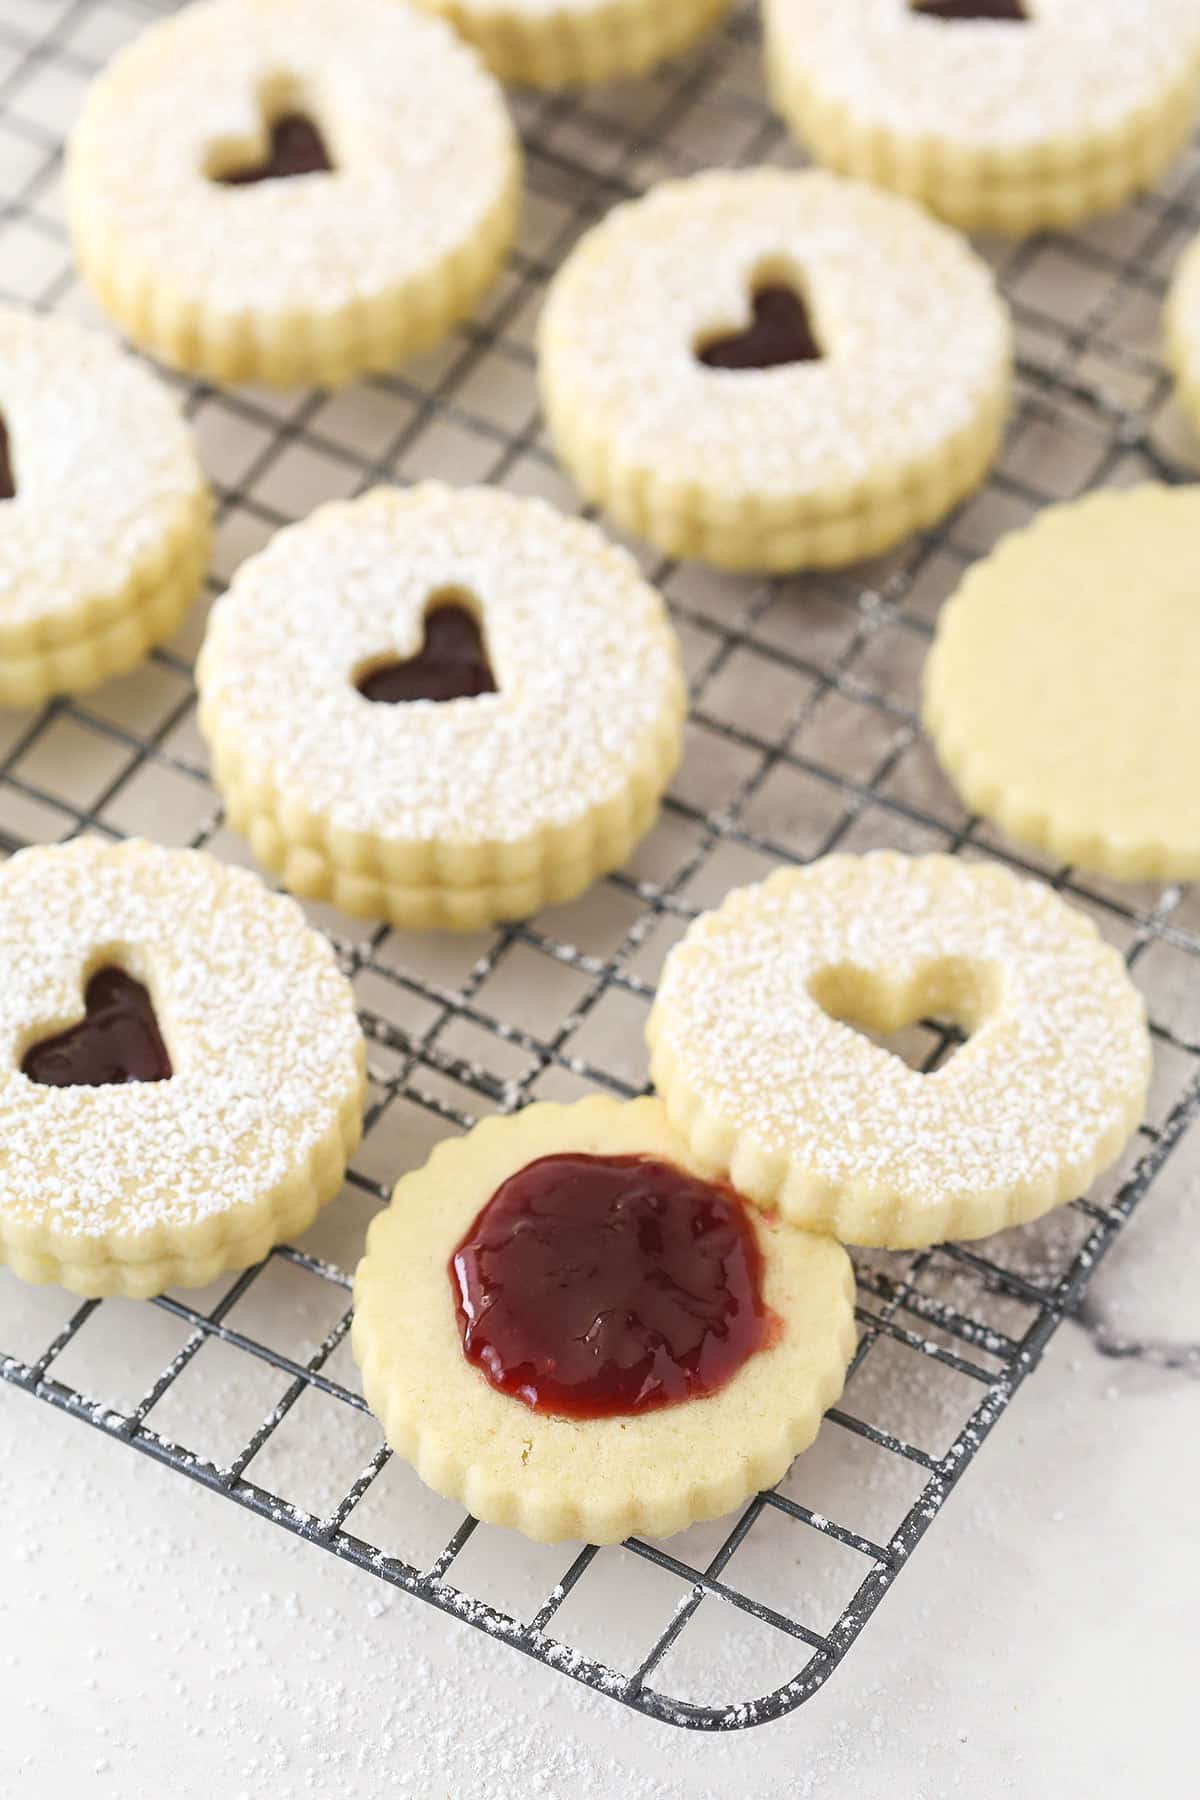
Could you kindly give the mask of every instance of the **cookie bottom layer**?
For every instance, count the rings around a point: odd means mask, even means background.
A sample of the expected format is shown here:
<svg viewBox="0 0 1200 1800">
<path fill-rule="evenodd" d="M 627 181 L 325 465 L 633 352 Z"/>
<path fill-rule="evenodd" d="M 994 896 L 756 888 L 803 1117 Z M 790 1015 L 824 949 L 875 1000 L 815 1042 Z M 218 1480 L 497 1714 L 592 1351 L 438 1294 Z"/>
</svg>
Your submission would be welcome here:
<svg viewBox="0 0 1200 1800">
<path fill-rule="evenodd" d="M 227 383 L 259 381 L 274 386 L 341 385 L 366 372 L 389 370 L 406 357 L 432 347 L 474 309 L 498 275 L 517 231 L 520 201 L 520 165 L 514 155 L 503 192 L 472 238 L 440 262 L 399 286 L 357 296 L 326 312 L 301 309 L 257 314 L 243 310 L 224 314 L 200 297 L 173 292 L 162 273 L 144 265 L 77 208 L 71 219 L 73 247 L 83 276 L 102 307 L 135 343 L 179 370 Z"/>
<path fill-rule="evenodd" d="M 365 1070 L 357 1087 L 344 1105 L 337 1127 L 315 1147 L 306 1164 L 254 1207 L 251 1228 L 229 1231 L 220 1217 L 208 1218 L 203 1225 L 146 1235 L 144 1257 L 107 1257 L 103 1240 L 53 1241 L 49 1233 L 6 1237 L 0 1224 L 0 1262 L 31 1284 L 55 1283 L 88 1299 L 114 1295 L 146 1299 L 175 1287 L 202 1287 L 224 1272 L 246 1268 L 261 1260 L 274 1245 L 300 1233 L 341 1189 L 347 1165 L 360 1141 L 366 1089 Z"/>
<path fill-rule="evenodd" d="M 1156 111 L 1135 121 L 1123 135 L 1081 140 L 1070 159 L 1048 150 L 1045 171 L 1031 170 L 1028 157 L 1010 178 L 992 167 L 973 166 L 969 157 L 948 147 L 904 140 L 887 129 L 860 124 L 840 106 L 827 102 L 798 66 L 769 48 L 768 66 L 773 103 L 794 132 L 820 162 L 841 173 L 858 177 L 910 197 L 961 230 L 1019 237 L 1050 229 L 1065 229 L 1118 208 L 1135 195 L 1154 186 L 1184 148 L 1196 119 L 1195 79 L 1183 80 Z"/>
<path fill-rule="evenodd" d="M 839 568 L 875 556 L 938 521 L 980 486 L 997 454 L 1007 416 L 1009 388 L 1006 366 L 969 427 L 942 445 L 934 456 L 845 496 L 845 504 L 835 510 L 818 506 L 806 497 L 748 501 L 734 507 L 696 480 L 674 480 L 661 467 L 636 469 L 618 459 L 610 443 L 590 435 L 585 415 L 568 394 L 543 393 L 546 415 L 558 452 L 582 491 L 624 529 L 673 557 L 692 558 L 732 571 L 785 572 L 809 568 Z"/>
<path fill-rule="evenodd" d="M 714 27 L 728 9 L 730 0 L 602 0 L 585 11 L 567 4 L 561 10 L 532 15 L 516 6 L 475 4 L 470 0 L 419 0 L 426 9 L 445 18 L 464 39 L 473 45 L 498 79 L 548 88 L 599 83 L 620 75 L 635 76 L 689 48 Z"/>
</svg>

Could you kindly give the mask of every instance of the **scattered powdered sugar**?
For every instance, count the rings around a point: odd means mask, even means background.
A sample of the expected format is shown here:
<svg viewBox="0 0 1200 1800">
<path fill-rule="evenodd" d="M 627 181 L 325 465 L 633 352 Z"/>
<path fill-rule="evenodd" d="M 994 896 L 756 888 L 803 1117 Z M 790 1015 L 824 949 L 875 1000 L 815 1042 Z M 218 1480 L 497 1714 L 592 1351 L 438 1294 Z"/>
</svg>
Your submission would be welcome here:
<svg viewBox="0 0 1200 1800">
<path fill-rule="evenodd" d="M 22 851 L 0 867 L 0 1226 L 24 1242 L 46 1230 L 60 1243 L 190 1225 L 260 1203 L 280 1182 L 303 1174 L 310 1154 L 339 1131 L 339 1120 L 357 1085 L 360 1038 L 351 992 L 326 941 L 307 927 L 295 902 L 270 894 L 256 876 L 190 850 L 168 851 L 135 841 L 114 848 L 88 838 L 65 846 Z M 86 975 L 114 960 L 149 987 L 175 1073 L 169 1081 L 96 1088 L 40 1087 L 19 1072 L 25 1047 L 79 1019 Z"/>
<path fill-rule="evenodd" d="M 211 0 L 148 29 L 94 84 L 70 144 L 68 191 L 73 227 L 118 248 L 128 279 L 166 280 L 171 292 L 234 316 L 243 310 L 316 307 L 325 312 L 418 278 L 469 242 L 501 202 L 512 179 L 516 143 L 499 88 L 444 24 L 412 7 L 362 0 Z M 213 158 L 245 146 L 249 161 L 263 132 L 263 109 L 279 99 L 316 117 L 335 168 L 328 174 L 230 187 L 207 178 Z"/>
<path fill-rule="evenodd" d="M 1003 392 L 1009 349 L 1008 318 L 989 271 L 964 240 L 901 199 L 824 172 L 761 170 L 715 172 L 661 185 L 643 198 L 619 207 L 581 241 L 552 283 L 542 323 L 542 382 L 549 402 L 578 413 L 621 460 L 703 480 L 719 468 L 727 507 L 750 497 L 825 495 L 872 477 L 895 476 L 972 428 Z M 753 288 L 764 277 L 795 281 L 803 292 L 823 358 L 768 370 L 731 372 L 707 367 L 693 353 L 698 342 L 744 325 Z"/>
<path fill-rule="evenodd" d="M 1161 111 L 1164 101 L 1179 94 L 1188 61 L 1200 52 L 1200 13 L 1190 0 L 1028 0 L 1026 22 L 942 21 L 918 14 L 907 0 L 770 0 L 767 17 L 773 55 L 828 106 L 843 107 L 855 129 L 885 127 L 906 140 L 934 140 L 945 148 L 994 148 L 1013 152 L 1052 145 L 1082 150 L 1090 136 L 1114 131 Z"/>
<path fill-rule="evenodd" d="M 121 600 L 144 566 L 169 553 L 175 537 L 191 530 L 205 487 L 189 434 L 174 401 L 153 377 L 102 335 L 59 320 L 0 306 L 0 415 L 6 423 L 17 496 L 4 504 L 0 548 L 0 654 L 13 632 L 98 599 Z"/>
<path fill-rule="evenodd" d="M 1043 885 L 1019 880 L 998 867 L 880 852 L 861 858 L 837 856 L 732 894 L 716 912 L 700 917 L 668 959 L 651 1024 L 656 1054 L 671 1058 L 672 1079 L 712 1115 L 822 1179 L 884 1186 L 918 1204 L 1052 1180 L 1064 1169 L 1084 1168 L 1129 1125 L 1149 1080 L 1150 1050 L 1142 1002 L 1116 953 L 1101 943 L 1093 926 Z M 813 992 L 833 970 L 870 1010 L 870 992 L 884 991 L 917 1014 L 937 1009 L 939 986 L 970 995 L 981 1016 L 970 1042 L 937 1073 L 923 1076 L 825 1011 Z"/>
<path fill-rule="evenodd" d="M 543 503 L 481 489 L 455 491 L 432 483 L 404 492 L 380 489 L 352 503 L 332 505 L 282 534 L 242 569 L 214 611 L 200 669 L 202 720 L 218 754 L 234 750 L 255 778 L 270 784 L 283 800 L 336 827 L 417 842 L 516 840 L 549 826 L 570 823 L 623 793 L 635 771 L 662 763 L 685 704 L 677 647 L 659 595 L 642 580 L 632 559 L 583 522 L 563 517 Z M 477 605 L 498 692 L 444 703 L 371 704 L 356 691 L 355 674 L 374 659 L 416 655 L 430 598 L 449 590 Z"/>
</svg>

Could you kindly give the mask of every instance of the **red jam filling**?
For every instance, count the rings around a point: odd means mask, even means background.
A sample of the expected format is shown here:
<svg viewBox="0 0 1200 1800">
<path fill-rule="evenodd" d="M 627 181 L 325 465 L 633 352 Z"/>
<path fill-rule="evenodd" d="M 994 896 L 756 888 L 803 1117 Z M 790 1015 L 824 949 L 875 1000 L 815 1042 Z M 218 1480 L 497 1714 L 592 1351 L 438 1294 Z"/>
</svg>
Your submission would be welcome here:
<svg viewBox="0 0 1200 1800">
<path fill-rule="evenodd" d="M 37 1084 L 57 1087 L 98 1086 L 136 1082 L 156 1082 L 171 1079 L 172 1067 L 146 987 L 118 967 L 104 967 L 91 977 L 85 991 L 85 1018 L 67 1030 L 30 1047 L 21 1064 L 22 1072 Z"/>
<path fill-rule="evenodd" d="M 16 488 L 11 463 L 7 428 L 4 419 L 0 415 L 0 501 L 15 498 Z"/>
<path fill-rule="evenodd" d="M 813 333 L 804 301 L 793 289 L 783 285 L 769 285 L 756 290 L 752 299 L 752 321 L 744 330 L 707 342 L 697 352 L 698 360 L 708 367 L 732 370 L 757 370 L 822 359 L 823 353 Z"/>
<path fill-rule="evenodd" d="M 632 1415 L 715 1394 L 769 1338 L 775 1322 L 762 1297 L 762 1255 L 745 1204 L 731 1188 L 699 1179 L 669 1164 L 649 1157 L 560 1154 L 538 1159 L 505 1181 L 478 1215 L 448 1263 L 464 1352 L 495 1387 L 539 1412 L 579 1419 Z"/>
<path fill-rule="evenodd" d="M 333 166 L 317 125 L 303 113 L 293 112 L 279 116 L 271 125 L 268 153 L 261 163 L 223 173 L 216 179 L 223 185 L 252 185 L 263 181 L 292 178 L 332 170 Z"/>
<path fill-rule="evenodd" d="M 981 20 L 1027 22 L 1029 16 L 1021 0 L 910 0 L 911 10 L 940 20 L 951 21 Z"/>
<path fill-rule="evenodd" d="M 357 682 L 358 691 L 371 701 L 391 704 L 425 699 L 439 702 L 497 692 L 477 619 L 465 606 L 447 603 L 427 613 L 423 649 L 414 657 L 377 666 Z"/>
</svg>

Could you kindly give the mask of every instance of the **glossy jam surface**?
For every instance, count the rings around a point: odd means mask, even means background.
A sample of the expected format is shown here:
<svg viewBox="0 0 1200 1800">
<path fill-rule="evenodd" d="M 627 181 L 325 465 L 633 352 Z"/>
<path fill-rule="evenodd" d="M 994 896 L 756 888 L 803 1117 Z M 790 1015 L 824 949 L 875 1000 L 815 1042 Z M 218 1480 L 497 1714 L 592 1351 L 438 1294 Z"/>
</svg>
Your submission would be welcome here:
<svg viewBox="0 0 1200 1800">
<path fill-rule="evenodd" d="M 2 415 L 0 415 L 0 501 L 14 498 L 16 491 L 11 464 L 7 427 Z"/>
<path fill-rule="evenodd" d="M 563 1154 L 538 1159 L 508 1179 L 481 1210 L 448 1265 L 465 1355 L 497 1388 L 542 1413 L 581 1419 L 636 1414 L 715 1393 L 767 1341 L 772 1318 L 762 1298 L 762 1254 L 745 1204 L 730 1188 L 705 1182 L 666 1162 L 643 1157 Z"/>
<path fill-rule="evenodd" d="M 287 113 L 274 120 L 271 126 L 268 154 L 261 163 L 222 174 L 217 179 L 223 185 L 252 185 L 263 181 L 285 179 L 332 170 L 332 164 L 319 129 L 311 119 L 300 113 Z"/>
<path fill-rule="evenodd" d="M 1027 22 L 1029 16 L 1021 0 L 910 0 L 911 10 L 935 18 L 947 21 L 989 20 L 996 21 Z"/>
<path fill-rule="evenodd" d="M 85 1018 L 67 1030 L 30 1047 L 21 1064 L 22 1072 L 37 1084 L 57 1087 L 90 1086 L 169 1080 L 173 1070 L 146 987 L 116 966 L 99 969 L 90 979 L 85 990 Z"/>
<path fill-rule="evenodd" d="M 448 603 L 432 610 L 426 615 L 424 644 L 418 655 L 406 661 L 399 660 L 376 667 L 357 682 L 358 691 L 370 701 L 389 704 L 419 700 L 446 701 L 497 692 L 477 619 L 465 606 Z"/>
<path fill-rule="evenodd" d="M 803 299 L 791 288 L 779 284 L 758 289 L 752 297 L 752 320 L 744 330 L 706 343 L 697 350 L 698 361 L 709 367 L 730 370 L 757 370 L 822 359 L 823 353 L 814 336 Z"/>
</svg>

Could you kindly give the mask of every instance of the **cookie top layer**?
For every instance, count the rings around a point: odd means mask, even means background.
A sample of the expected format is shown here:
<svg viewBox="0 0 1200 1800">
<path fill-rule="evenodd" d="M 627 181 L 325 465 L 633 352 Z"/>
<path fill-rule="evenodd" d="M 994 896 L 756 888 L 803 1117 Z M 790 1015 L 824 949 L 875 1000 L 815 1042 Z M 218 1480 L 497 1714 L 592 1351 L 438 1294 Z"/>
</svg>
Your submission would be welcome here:
<svg viewBox="0 0 1200 1800">
<path fill-rule="evenodd" d="M 690 475 L 721 488 L 713 504 L 730 512 L 749 502 L 810 500 L 815 508 L 851 507 L 856 489 L 867 483 L 902 492 L 911 473 L 1001 405 L 1008 378 L 1010 325 L 990 272 L 962 238 L 905 201 L 825 172 L 714 172 L 661 186 L 610 213 L 573 251 L 552 284 L 542 321 L 540 377 L 549 403 L 567 407 L 589 439 L 603 442 L 631 479 L 663 470 Z M 754 290 L 781 282 L 800 291 L 822 358 L 752 371 L 706 367 L 696 353 L 705 343 L 746 325 Z"/>
<path fill-rule="evenodd" d="M 1143 1004 L 1117 952 L 1102 943 L 1091 921 L 1044 886 L 1019 879 L 998 866 L 882 852 L 863 857 L 833 856 L 731 894 L 719 909 L 698 919 L 669 957 L 649 1024 L 653 1074 L 673 1121 L 700 1153 L 725 1162 L 738 1189 L 801 1224 L 832 1229 L 846 1241 L 900 1247 L 978 1235 L 1024 1220 L 1076 1195 L 1117 1155 L 1140 1117 L 1151 1065 Z M 924 1016 L 949 1016 L 970 1033 L 969 1041 L 937 1072 L 922 1075 L 853 1027 L 891 1031 Z"/>
<path fill-rule="evenodd" d="M 432 482 L 409 490 L 379 489 L 351 503 L 327 505 L 243 566 L 213 615 L 200 666 L 202 720 L 209 739 L 238 762 L 243 780 L 271 787 L 279 808 L 318 818 L 327 830 L 366 834 L 395 843 L 511 842 L 580 820 L 609 801 L 620 802 L 637 770 L 662 766 L 665 745 L 677 742 L 685 699 L 677 645 L 662 602 L 629 557 L 588 524 L 562 516 L 547 505 L 486 489 L 453 490 Z M 427 610 L 449 598 L 476 612 L 498 691 L 445 701 L 373 704 L 356 689 L 361 674 L 384 660 L 414 657 L 421 647 Z"/>
<path fill-rule="evenodd" d="M 940 758 L 970 806 L 996 819 L 1013 837 L 1120 879 L 1189 879 L 1200 876 L 1200 721 L 1191 674 L 1200 664 L 1200 493 L 1152 484 L 1121 492 L 1102 492 L 1042 512 L 1030 527 L 1009 536 L 971 570 L 942 612 L 925 675 L 925 717 Z"/>
<path fill-rule="evenodd" d="M 90 90 L 68 150 L 68 201 L 73 230 L 117 243 L 130 290 L 167 279 L 173 302 L 196 301 L 223 314 L 287 309 L 332 313 L 358 297 L 400 287 L 441 263 L 475 235 L 499 204 L 512 179 L 516 142 L 499 88 L 444 23 L 400 2 L 384 5 L 374 0 L 205 0 L 150 28 L 114 59 Z M 302 178 L 229 185 L 219 177 L 262 161 L 271 121 L 295 112 L 311 117 L 319 128 L 334 169 Z"/>
<path fill-rule="evenodd" d="M 175 552 L 207 527 L 207 493 L 190 434 L 172 396 L 150 374 L 103 335 L 63 321 L 0 306 L 0 414 L 5 424 L 16 497 L 0 502 L 0 651 L 26 652 L 40 635 L 66 636 L 79 609 L 107 599 L 115 609 L 130 599 L 132 587 L 165 572 Z"/>
<path fill-rule="evenodd" d="M 994 149 L 1004 159 L 1050 145 L 1122 132 L 1143 123 L 1179 85 L 1186 63 L 1200 55 L 1200 15 L 1189 0 L 1025 0 L 1026 21 L 942 20 L 917 10 L 902 0 L 768 0 L 773 53 L 795 63 L 798 74 L 856 122 L 866 121 L 906 139 L 969 150 Z"/>
<path fill-rule="evenodd" d="M 88 1251 L 137 1261 L 212 1244 L 222 1231 L 235 1237 L 241 1220 L 258 1223 L 263 1202 L 305 1172 L 309 1159 L 333 1138 L 360 1082 L 362 1043 L 351 991 L 326 940 L 309 928 L 294 901 L 271 894 L 257 877 L 198 852 L 81 839 L 67 846 L 23 850 L 0 867 L 0 1232 L 6 1243 L 75 1261 Z M 171 1079 L 100 1087 L 39 1085 L 20 1071 L 25 1052 L 79 1020 L 88 976 L 114 964 L 148 988 L 172 1069 Z"/>
</svg>

